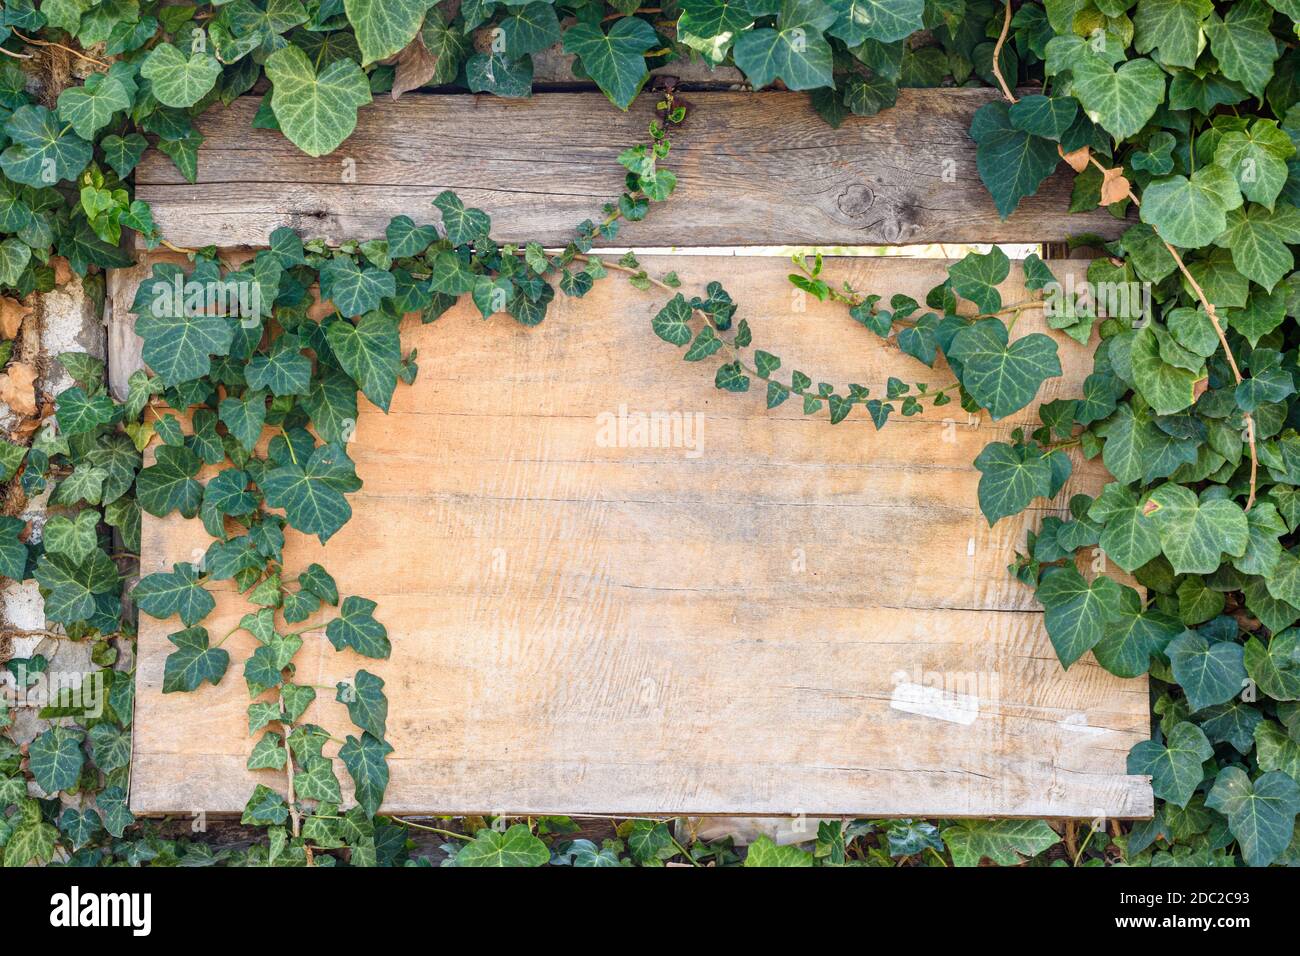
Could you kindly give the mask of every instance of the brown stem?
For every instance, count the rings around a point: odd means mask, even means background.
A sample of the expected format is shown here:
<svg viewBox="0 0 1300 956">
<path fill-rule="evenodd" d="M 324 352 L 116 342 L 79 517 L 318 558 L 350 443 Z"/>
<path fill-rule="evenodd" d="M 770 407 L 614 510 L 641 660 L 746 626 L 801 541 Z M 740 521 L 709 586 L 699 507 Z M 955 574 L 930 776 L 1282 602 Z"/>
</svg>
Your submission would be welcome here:
<svg viewBox="0 0 1300 956">
<path fill-rule="evenodd" d="M 17 30 L 12 30 L 13 34 L 25 42 L 31 45 L 57 48 L 106 69 L 112 66 L 108 62 L 101 60 L 86 53 L 60 43 L 32 38 L 26 36 Z"/>
<path fill-rule="evenodd" d="M 1005 97 L 1013 104 L 1017 102 L 1001 71 L 1000 62 L 1000 55 L 1007 38 L 1012 19 L 1011 0 L 1005 0 L 1003 25 L 992 54 L 992 71 Z"/>
<path fill-rule="evenodd" d="M 1214 306 L 1198 282 L 1188 269 L 1180 253 L 1172 244 L 1160 237 L 1171 256 L 1210 320 L 1221 345 L 1236 383 L 1241 384 L 1243 378 Z M 1258 458 L 1255 425 L 1252 414 L 1243 412 L 1251 463 L 1249 494 L 1244 510 L 1249 511 L 1255 502 L 1257 490 Z M 1141 206 L 1140 200 L 1129 186 L 1127 196 L 1137 208 Z M 1108 170 L 1094 157 L 1090 155 L 1090 162 L 1105 174 Z M 1151 225 L 1152 230 L 1159 236 L 1158 229 Z"/>
</svg>

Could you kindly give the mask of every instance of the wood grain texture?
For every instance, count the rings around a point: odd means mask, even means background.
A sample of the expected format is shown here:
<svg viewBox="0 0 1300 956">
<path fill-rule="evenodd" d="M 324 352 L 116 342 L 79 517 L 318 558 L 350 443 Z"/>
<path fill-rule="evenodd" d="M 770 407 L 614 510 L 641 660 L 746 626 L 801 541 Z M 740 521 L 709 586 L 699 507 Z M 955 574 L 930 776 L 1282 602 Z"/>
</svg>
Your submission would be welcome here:
<svg viewBox="0 0 1300 956">
<path fill-rule="evenodd" d="M 259 101 L 251 96 L 206 112 L 195 121 L 206 138 L 199 154 L 198 183 L 188 185 L 165 155 L 150 150 L 136 171 L 137 195 L 150 203 L 162 235 L 182 246 L 261 246 L 279 225 L 333 241 L 381 237 L 390 218 L 403 213 L 422 223 L 437 220 L 431 199 L 446 188 L 493 216 L 495 239 L 563 245 L 581 220 L 600 217 L 602 205 L 622 192 L 624 173 L 616 158 L 626 146 L 644 141 L 655 98 L 642 95 L 627 114 L 612 109 L 599 93 L 553 93 L 515 101 L 489 97 L 408 94 L 395 102 L 385 98 L 361 110 L 356 132 L 334 153 L 317 159 L 303 154 L 277 132 L 250 128 Z M 1065 166 L 1003 223 L 978 176 L 969 125 L 976 108 L 997 98 L 997 91 L 978 89 L 914 89 L 901 91 L 897 106 L 872 117 L 849 117 L 835 130 L 817 117 L 804 94 L 724 92 L 691 93 L 692 110 L 666 164 L 680 176 L 676 195 L 642 222 L 626 225 L 614 244 L 645 247 L 813 244 L 836 245 L 949 242 L 1040 242 L 1087 231 L 1115 237 L 1124 225 L 1105 212 L 1069 215 L 1070 178 Z"/>
<path fill-rule="evenodd" d="M 336 575 L 342 593 L 374 598 L 394 645 L 391 660 L 376 662 L 337 652 L 315 632 L 297 658 L 298 682 L 330 687 L 363 666 L 388 682 L 392 779 L 385 805 L 389 812 L 1145 816 L 1153 809 L 1149 784 L 1125 773 L 1125 753 L 1150 732 L 1146 680 L 1117 680 L 1088 657 L 1062 671 L 1028 592 L 1004 572 L 1027 527 L 1053 506 L 989 528 L 976 510 L 976 453 L 1032 414 L 995 424 L 942 409 L 875 429 L 860 410 L 839 425 L 803 417 L 792 403 L 768 413 L 758 392 L 729 396 L 713 389 L 712 368 L 686 363 L 648 328 L 660 298 L 608 279 L 581 301 L 560 297 L 544 324 L 528 330 L 499 315 L 485 324 L 465 301 L 430 326 L 407 319 L 403 347 L 418 347 L 421 369 L 414 386 L 400 388 L 387 417 L 365 402 L 350 450 L 365 487 L 351 498 L 355 516 L 327 546 L 291 533 L 285 560 L 291 572 L 319 559 Z M 190 694 L 161 694 L 168 635 L 181 625 L 141 615 L 132 807 L 139 812 L 240 810 L 256 781 L 280 788 L 281 774 L 247 771 L 246 690 L 240 674 L 254 640 L 240 631 L 227 640 L 233 663 L 222 684 Z M 836 306 L 809 301 L 800 313 L 779 264 L 746 258 L 678 257 L 647 261 L 652 273 L 675 267 L 689 290 L 721 276 L 754 326 L 755 342 L 817 378 L 881 387 L 890 373 L 942 384 L 950 377 L 884 347 Z M 698 447 L 604 447 L 599 415 L 620 409 L 703 416 Z M 867 289 L 920 295 L 943 276 L 944 262 L 894 259 L 829 260 L 826 277 Z M 144 520 L 142 574 L 199 558 L 209 542 L 199 523 L 174 517 Z M 975 693 L 978 716 L 966 723 L 916 713 L 904 700 L 909 686 L 938 681 L 955 693 Z M 1091 365 L 1090 350 L 1061 338 L 1064 375 L 1047 383 L 1042 398 L 1076 393 Z M 322 689 L 306 717 L 341 737 L 350 727 L 344 708 Z M 223 636 L 248 608 L 224 581 L 208 629 Z M 1103 478 L 1098 468 L 1080 461 L 1069 490 L 1096 490 Z M 1026 297 L 1018 265 L 1003 289 L 1007 302 Z M 1019 320 L 1017 334 L 1043 328 L 1032 313 Z"/>
</svg>

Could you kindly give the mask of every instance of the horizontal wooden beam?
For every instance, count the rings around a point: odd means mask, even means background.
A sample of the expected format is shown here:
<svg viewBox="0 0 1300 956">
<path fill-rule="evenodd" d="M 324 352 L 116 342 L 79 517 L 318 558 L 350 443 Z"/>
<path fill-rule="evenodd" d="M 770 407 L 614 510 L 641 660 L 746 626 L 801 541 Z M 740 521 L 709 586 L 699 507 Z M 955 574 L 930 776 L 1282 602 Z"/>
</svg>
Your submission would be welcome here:
<svg viewBox="0 0 1300 956">
<path fill-rule="evenodd" d="M 622 192 L 624 172 L 616 158 L 626 146 L 645 140 L 655 97 L 642 95 L 627 114 L 617 111 L 598 93 L 549 93 L 518 101 L 485 96 L 409 94 L 396 101 L 384 97 L 361 110 L 356 131 L 335 153 L 318 159 L 303 154 L 279 133 L 251 128 L 259 100 L 249 96 L 197 120 L 204 137 L 195 184 L 186 183 L 167 157 L 151 150 L 137 169 L 137 195 L 152 204 L 155 221 L 170 242 L 187 246 L 261 246 L 280 225 L 332 241 L 381 237 L 390 218 L 403 213 L 422 223 L 438 221 L 431 199 L 446 188 L 492 214 L 497 239 L 563 245 L 579 222 L 600 217 L 602 205 Z M 967 134 L 973 112 L 998 95 L 987 89 L 913 89 L 901 91 L 897 105 L 873 117 L 850 117 L 834 130 L 813 111 L 805 94 L 707 91 L 687 95 L 690 111 L 667 164 L 680 177 L 677 194 L 643 221 L 626 226 L 614 245 L 654 246 L 849 245 L 949 242 L 1040 242 L 1087 231 L 1115 237 L 1124 225 L 1105 212 L 1068 214 L 1069 170 L 1064 166 L 1007 221 L 1001 221 L 976 171 L 974 144 Z"/>
</svg>

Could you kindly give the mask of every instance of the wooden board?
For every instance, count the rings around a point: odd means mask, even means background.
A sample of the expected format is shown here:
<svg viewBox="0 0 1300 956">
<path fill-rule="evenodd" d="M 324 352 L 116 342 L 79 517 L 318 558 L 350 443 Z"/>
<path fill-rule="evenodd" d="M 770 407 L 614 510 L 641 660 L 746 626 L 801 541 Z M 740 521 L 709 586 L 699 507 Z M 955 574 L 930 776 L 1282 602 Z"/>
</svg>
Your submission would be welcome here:
<svg viewBox="0 0 1300 956">
<path fill-rule="evenodd" d="M 1125 776 L 1125 754 L 1150 732 L 1146 681 L 1111 677 L 1089 657 L 1062 671 L 1029 592 L 1004 571 L 1027 526 L 1053 507 L 990 528 L 975 509 L 978 449 L 1032 418 L 1029 411 L 996 425 L 947 407 L 876 431 L 860 410 L 840 425 L 804 418 L 792 403 L 768 413 L 760 394 L 728 395 L 714 390 L 712 368 L 685 362 L 648 327 L 662 297 L 611 279 L 580 301 L 560 296 L 544 324 L 528 330 L 501 316 L 485 323 L 466 301 L 428 327 L 408 319 L 403 346 L 418 348 L 421 370 L 413 387 L 400 387 L 388 417 L 364 402 L 351 452 L 365 487 L 351 499 L 355 517 L 326 547 L 292 534 L 285 561 L 292 572 L 319 558 L 336 574 L 342 592 L 374 598 L 393 642 L 392 659 L 376 663 L 335 651 L 319 636 L 298 655 L 298 682 L 329 687 L 364 665 L 388 682 L 392 778 L 385 805 L 390 812 L 1146 816 L 1153 810 L 1146 778 Z M 138 812 L 240 809 L 257 780 L 279 787 L 280 774 L 245 771 L 247 693 L 239 673 L 254 641 L 241 631 L 227 640 L 233 663 L 223 683 L 189 695 L 160 693 L 168 635 L 180 624 L 141 616 L 131 807 Z M 649 262 L 653 273 L 675 267 L 688 290 L 722 277 L 753 325 L 756 343 L 817 378 L 882 388 L 890 373 L 945 384 L 951 373 L 923 368 L 848 319 L 842 307 L 792 298 L 784 264 L 749 258 L 674 257 Z M 679 447 L 605 447 L 601 416 L 621 409 L 703 416 L 702 440 Z M 829 260 L 827 278 L 865 289 L 921 295 L 944 275 L 938 260 Z M 145 519 L 142 573 L 201 556 L 209 540 L 197 521 Z M 1077 394 L 1091 363 L 1090 351 L 1061 337 L 1064 375 L 1046 384 L 1041 399 Z M 956 694 L 975 694 L 967 712 L 917 703 L 913 692 L 936 679 Z M 307 717 L 340 735 L 349 724 L 343 708 L 322 691 Z M 225 635 L 246 608 L 226 589 L 206 626 Z M 1100 487 L 1100 468 L 1081 461 L 1066 493 Z M 1026 297 L 1018 267 L 1003 288 L 1007 302 Z M 1019 320 L 1017 334 L 1043 327 L 1032 314 Z"/>
<path fill-rule="evenodd" d="M 328 157 L 307 157 L 277 132 L 250 128 L 259 100 L 249 96 L 195 119 L 206 140 L 199 152 L 197 183 L 188 185 L 167 157 L 150 150 L 136 170 L 137 197 L 149 202 L 162 234 L 179 246 L 262 246 L 279 225 L 333 241 L 381 237 L 390 218 L 403 213 L 422 223 L 439 219 L 430 200 L 445 188 L 491 213 L 497 240 L 564 245 L 578 223 L 594 217 L 625 188 L 617 156 L 627 146 L 644 141 L 655 98 L 644 94 L 625 115 L 596 93 L 553 93 L 517 100 L 461 95 L 408 95 L 362 108 L 356 132 Z M 642 222 L 628 225 L 613 244 L 646 247 L 813 244 L 840 245 L 948 242 L 1042 242 L 1088 231 L 1115 237 L 1124 225 L 1105 212 L 1069 214 L 1070 175 L 1065 165 L 1006 222 L 1000 220 L 975 167 L 975 147 L 967 132 L 976 108 L 999 97 L 989 89 L 914 89 L 901 91 L 897 105 L 873 117 L 849 117 L 835 130 L 818 118 L 803 93 L 700 92 L 687 95 L 692 108 L 667 164 L 680 176 L 676 195 Z"/>
</svg>

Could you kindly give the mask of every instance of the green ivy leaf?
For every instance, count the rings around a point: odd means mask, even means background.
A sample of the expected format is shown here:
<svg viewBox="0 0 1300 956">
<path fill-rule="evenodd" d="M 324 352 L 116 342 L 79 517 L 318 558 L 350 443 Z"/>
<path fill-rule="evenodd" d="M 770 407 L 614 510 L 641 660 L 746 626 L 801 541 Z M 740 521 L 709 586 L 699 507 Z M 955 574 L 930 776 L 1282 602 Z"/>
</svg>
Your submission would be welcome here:
<svg viewBox="0 0 1300 956">
<path fill-rule="evenodd" d="M 1059 835 L 1042 820 L 963 820 L 943 828 L 941 835 L 951 854 L 954 866 L 963 867 L 976 867 L 986 857 L 1001 866 L 1017 866 L 1023 862 L 1021 857 L 1034 857 L 1060 841 Z"/>
<path fill-rule="evenodd" d="M 326 635 L 337 651 L 349 647 L 363 656 L 380 659 L 387 659 L 391 652 L 391 645 L 388 638 L 386 628 L 372 616 L 377 606 L 375 602 L 359 597 L 351 596 L 344 599 L 340 611 L 340 616 L 329 622 L 326 628 Z"/>
<path fill-rule="evenodd" d="M 924 0 L 827 0 L 827 5 L 836 13 L 836 19 L 827 29 L 828 33 L 843 40 L 848 47 L 858 47 L 867 39 L 889 44 L 906 38 L 924 27 Z"/>
<path fill-rule="evenodd" d="M 1072 65 L 1072 91 L 1091 118 L 1117 139 L 1127 139 L 1140 131 L 1164 100 L 1166 78 L 1164 70 L 1147 58 L 1129 60 L 1116 69 L 1103 58 L 1090 55 L 1077 58 Z"/>
<path fill-rule="evenodd" d="M 289 523 L 299 532 L 318 535 L 323 545 L 351 516 L 351 508 L 343 494 L 359 489 L 360 483 L 343 448 L 335 443 L 316 448 L 305 464 L 291 462 L 269 471 L 261 484 L 268 504 L 285 510 Z"/>
<path fill-rule="evenodd" d="M 1168 645 L 1167 652 L 1175 679 L 1183 688 L 1193 713 L 1212 705 L 1226 703 L 1241 690 L 1247 675 L 1243 662 L 1243 647 L 1234 641 L 1220 641 L 1212 644 L 1196 631 L 1187 630 Z"/>
<path fill-rule="evenodd" d="M 217 59 L 206 52 L 194 51 L 188 57 L 172 44 L 163 42 L 153 48 L 141 64 L 140 75 L 150 81 L 153 94 L 163 105 L 175 108 L 186 108 L 198 103 L 214 86 L 221 73 L 221 65 Z"/>
<path fill-rule="evenodd" d="M 834 85 L 832 74 L 832 51 L 822 32 L 837 22 L 839 15 L 820 0 L 782 0 L 775 28 L 759 28 L 745 31 L 738 36 L 733 46 L 733 59 L 756 89 L 766 86 L 780 78 L 790 90 L 805 90 Z"/>
<path fill-rule="evenodd" d="M 1245 512 L 1234 502 L 1219 497 L 1198 502 L 1196 493 L 1183 486 L 1167 482 L 1152 492 L 1145 510 L 1149 520 L 1153 521 L 1161 540 L 1162 546 L 1176 573 L 1210 574 L 1218 569 L 1223 553 L 1241 557 L 1249 542 L 1249 530 Z"/>
<path fill-rule="evenodd" d="M 550 858 L 550 853 L 545 843 L 532 834 L 526 824 L 515 824 L 503 833 L 487 828 L 479 830 L 474 839 L 463 846 L 455 856 L 455 865 L 459 867 L 535 867 L 544 865 Z"/>
<path fill-rule="evenodd" d="M 1222 19 L 1216 14 L 1211 14 L 1204 26 L 1211 50 L 1224 77 L 1238 82 L 1257 97 L 1261 97 L 1273 72 L 1278 55 L 1278 45 L 1271 33 L 1272 10 L 1260 0 L 1235 0 Z"/>
<path fill-rule="evenodd" d="M 1206 798 L 1206 806 L 1221 812 L 1228 818 L 1228 828 L 1239 845 L 1247 864 L 1254 866 L 1266 866 L 1273 862 L 1291 842 L 1296 816 L 1300 811 L 1300 786 L 1288 775 L 1279 771 L 1269 771 L 1252 781 L 1243 769 L 1235 766 L 1227 766 L 1220 770 L 1213 787 Z"/>
<path fill-rule="evenodd" d="M 1140 0 L 1133 21 L 1136 49 L 1140 54 L 1156 53 L 1155 59 L 1164 66 L 1193 69 L 1204 45 L 1203 23 L 1214 9 L 1212 0 Z"/>
<path fill-rule="evenodd" d="M 988 318 L 962 329 L 953 339 L 946 353 L 961 363 L 961 381 L 963 386 L 981 407 L 987 408 L 994 420 L 1002 419 L 1022 409 L 1032 401 L 1045 379 L 1062 374 L 1056 342 L 1043 333 L 1031 333 L 1009 344 L 1007 326 L 1000 319 Z"/>
<path fill-rule="evenodd" d="M 356 124 L 357 109 L 371 101 L 369 81 L 354 60 L 346 58 L 333 59 L 318 73 L 306 54 L 299 47 L 287 46 L 268 56 L 265 65 L 266 74 L 273 84 L 271 104 L 275 117 L 285 135 L 309 156 L 321 156 L 334 151 L 352 132 Z M 370 4 L 377 8 L 383 4 L 372 0 Z"/>
<path fill-rule="evenodd" d="M 214 609 L 216 601 L 203 586 L 198 569 L 190 563 L 175 563 L 171 572 L 159 572 L 148 575 L 141 579 L 132 592 L 133 599 L 139 608 L 154 617 L 166 618 L 176 613 L 187 627 L 194 625 Z"/>
<path fill-rule="evenodd" d="M 1051 492 L 1052 472 L 1050 463 L 1046 457 L 1033 448 L 1002 443 L 989 443 L 975 460 L 975 466 L 981 473 L 978 491 L 979 506 L 991 528 L 1001 518 L 1017 514 L 1024 510 L 1035 497 L 1049 497 Z"/>
<path fill-rule="evenodd" d="M 389 772 L 386 759 L 393 749 L 388 743 L 364 732 L 359 739 L 349 735 L 340 750 L 339 755 L 354 783 L 354 792 L 357 802 L 367 814 L 373 816 L 378 812 L 389 781 Z"/>
<path fill-rule="evenodd" d="M 45 107 L 26 105 L 15 110 L 5 123 L 4 130 L 11 144 L 0 155 L 0 168 L 8 178 L 24 185 L 40 188 L 56 185 L 59 181 L 74 181 L 93 157 L 93 147 Z"/>
<path fill-rule="evenodd" d="M 326 337 L 339 362 L 370 400 L 384 411 L 388 410 L 396 386 L 402 360 L 400 339 L 397 321 L 383 312 L 368 312 L 355 323 L 339 319 L 326 326 Z"/>
<path fill-rule="evenodd" d="M 1210 244 L 1225 231 L 1227 224 L 1226 213 L 1241 206 L 1241 194 L 1234 177 L 1220 166 L 1212 165 L 1197 169 L 1189 179 L 1180 174 L 1155 180 L 1145 188 L 1140 212 L 1142 221 L 1152 226 L 1165 241 L 1184 248 L 1196 248 Z"/>
<path fill-rule="evenodd" d="M 85 758 L 81 745 L 85 734 L 79 729 L 55 726 L 48 729 L 30 743 L 28 753 L 30 770 L 38 786 L 48 794 L 75 788 L 79 779 Z"/>
<path fill-rule="evenodd" d="M 359 670 L 353 683 L 341 682 L 337 685 L 336 701 L 346 704 L 350 718 L 361 729 L 380 739 L 384 738 L 388 708 L 388 701 L 382 690 L 385 683 L 382 679 L 364 670 Z"/>
<path fill-rule="evenodd" d="M 431 5 L 430 0 L 343 0 L 343 5 L 362 54 L 362 66 L 391 57 L 402 51 L 414 38 L 423 23 L 426 11 Z"/>
<path fill-rule="evenodd" d="M 769 836 L 763 835 L 750 844 L 744 863 L 745 868 L 758 867 L 766 868 L 781 867 L 814 867 L 814 855 L 793 845 L 777 845 Z"/>
<path fill-rule="evenodd" d="M 1063 666 L 1067 668 L 1101 640 L 1107 623 L 1118 615 L 1121 609 L 1121 589 L 1114 580 L 1102 574 L 1090 583 L 1071 565 L 1046 572 L 1036 592 L 1036 598 L 1045 608 L 1044 620 L 1048 635 Z"/>
<path fill-rule="evenodd" d="M 613 104 L 626 111 L 649 77 L 644 54 L 659 44 L 654 29 L 645 20 L 625 16 L 615 22 L 607 34 L 594 24 L 580 22 L 571 26 L 564 32 L 563 51 L 577 57 L 583 69 Z"/>
<path fill-rule="evenodd" d="M 198 512 L 203 496 L 203 487 L 194 477 L 203 465 L 195 453 L 182 446 L 163 445 L 157 448 L 155 464 L 141 470 L 136 480 L 136 497 L 142 509 L 151 515 L 162 517 L 178 509 L 183 517 L 192 517 Z"/>
<path fill-rule="evenodd" d="M 189 627 L 168 636 L 168 640 L 177 648 L 165 660 L 163 684 L 163 693 L 195 691 L 204 681 L 217 685 L 226 672 L 229 662 L 229 653 L 222 649 L 210 647 L 208 633 L 204 627 Z"/>
<path fill-rule="evenodd" d="M 295 795 L 300 798 L 337 803 L 342 799 L 340 786 L 333 769 L 333 761 L 324 757 L 309 757 L 305 763 L 305 770 L 294 774 L 294 785 Z"/>
<path fill-rule="evenodd" d="M 71 124 L 74 132 L 84 140 L 93 141 L 96 133 L 110 122 L 114 113 L 129 109 L 132 104 L 132 95 L 116 75 L 101 73 L 92 73 L 81 86 L 72 86 L 60 93 L 57 102 L 59 118 Z M 115 137 L 119 151 L 114 158 L 123 161 L 122 147 L 131 147 L 120 137 Z M 134 167 L 134 163 L 130 163 L 127 172 Z M 109 148 L 105 145 L 106 156 Z"/>
<path fill-rule="evenodd" d="M 1185 807 L 1204 777 L 1202 764 L 1213 756 L 1213 749 L 1200 728 L 1184 720 L 1170 728 L 1165 745 L 1154 740 L 1142 741 L 1133 747 L 1127 759 L 1127 773 L 1132 774 L 1151 774 L 1154 795 L 1179 807 Z"/>
</svg>

